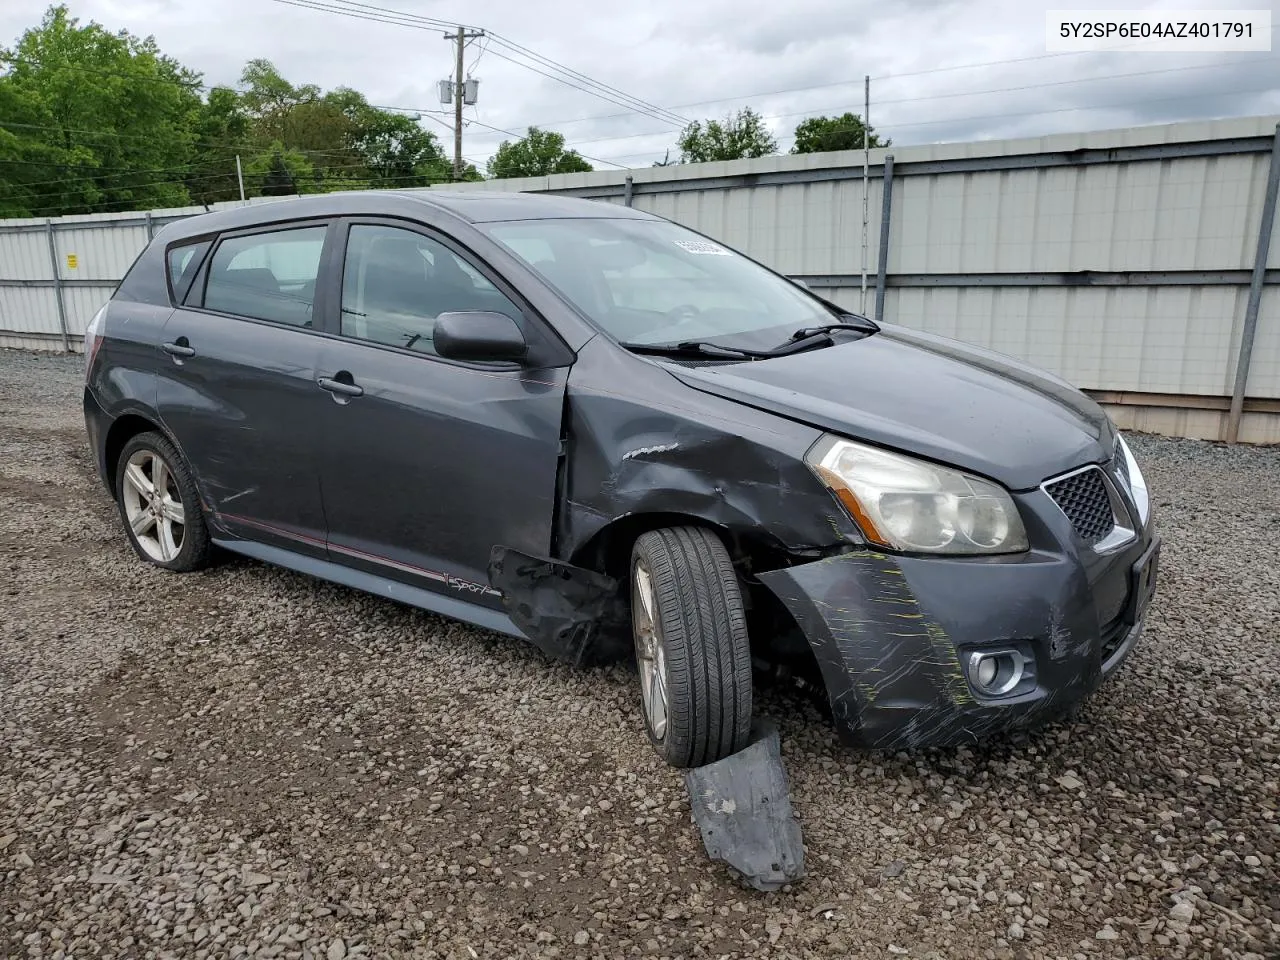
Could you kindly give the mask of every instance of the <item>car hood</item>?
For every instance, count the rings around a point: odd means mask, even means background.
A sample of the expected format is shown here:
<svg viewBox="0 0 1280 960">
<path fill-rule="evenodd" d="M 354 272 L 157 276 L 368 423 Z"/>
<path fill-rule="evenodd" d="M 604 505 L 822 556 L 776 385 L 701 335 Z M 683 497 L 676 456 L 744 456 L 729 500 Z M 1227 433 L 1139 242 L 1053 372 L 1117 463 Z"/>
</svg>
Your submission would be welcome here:
<svg viewBox="0 0 1280 960">
<path fill-rule="evenodd" d="M 990 477 L 1013 490 L 1031 489 L 1050 477 L 1086 463 L 1107 461 L 1115 444 L 1114 427 L 1097 403 L 1061 379 L 1006 355 L 884 323 L 880 333 L 859 340 L 763 361 L 719 365 L 668 367 L 677 378 L 689 386 L 848 437 L 910 453 Z"/>
</svg>

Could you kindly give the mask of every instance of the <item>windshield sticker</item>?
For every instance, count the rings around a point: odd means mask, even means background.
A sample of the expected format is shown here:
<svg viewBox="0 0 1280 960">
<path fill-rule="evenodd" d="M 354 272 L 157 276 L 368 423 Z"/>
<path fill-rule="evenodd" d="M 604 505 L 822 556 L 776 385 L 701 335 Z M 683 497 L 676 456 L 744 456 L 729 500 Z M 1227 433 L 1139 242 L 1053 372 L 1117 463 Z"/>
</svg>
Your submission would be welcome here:
<svg viewBox="0 0 1280 960">
<path fill-rule="evenodd" d="M 675 240 L 676 245 L 689 252 L 694 254 L 715 255 L 730 255 L 729 251 L 711 242 L 696 240 Z"/>
</svg>

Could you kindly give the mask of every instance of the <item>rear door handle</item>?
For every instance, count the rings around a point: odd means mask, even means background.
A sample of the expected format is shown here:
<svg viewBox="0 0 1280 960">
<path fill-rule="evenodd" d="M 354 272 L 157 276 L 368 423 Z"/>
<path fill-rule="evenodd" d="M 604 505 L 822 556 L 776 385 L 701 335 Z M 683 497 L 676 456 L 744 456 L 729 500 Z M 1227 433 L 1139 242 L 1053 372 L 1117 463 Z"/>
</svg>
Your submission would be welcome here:
<svg viewBox="0 0 1280 960">
<path fill-rule="evenodd" d="M 162 344 L 162 349 L 172 356 L 180 358 L 189 358 L 195 356 L 196 351 L 186 343 L 186 338 L 184 337 L 175 342 L 167 342 Z"/>
<path fill-rule="evenodd" d="M 321 377 L 316 381 L 321 388 L 331 393 L 348 397 L 358 397 L 363 395 L 364 391 L 362 387 L 353 383 L 326 377 Z"/>
</svg>

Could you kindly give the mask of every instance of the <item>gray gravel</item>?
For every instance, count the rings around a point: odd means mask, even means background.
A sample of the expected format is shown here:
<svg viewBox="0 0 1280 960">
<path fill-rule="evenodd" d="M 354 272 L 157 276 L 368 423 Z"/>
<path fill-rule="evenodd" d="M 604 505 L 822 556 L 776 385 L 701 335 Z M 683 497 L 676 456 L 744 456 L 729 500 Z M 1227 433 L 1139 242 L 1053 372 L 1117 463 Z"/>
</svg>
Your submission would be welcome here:
<svg viewBox="0 0 1280 960">
<path fill-rule="evenodd" d="M 135 561 L 90 465 L 79 412 L 80 360 L 0 352 L 0 838 L 0 957 L 501 957 L 652 956 L 1169 957 L 1258 958 L 1280 954 L 1280 451 L 1138 438 L 1167 542 L 1154 621 L 1142 647 L 1074 723 L 979 749 L 879 756 L 844 752 L 817 711 L 784 693 L 765 692 L 760 709 L 777 720 L 807 846 L 808 880 L 768 896 L 746 891 L 705 859 L 678 774 L 659 763 L 643 740 L 633 677 L 622 667 L 580 673 L 548 662 L 531 647 L 348 590 L 236 559 L 198 576 L 170 576 Z"/>
</svg>

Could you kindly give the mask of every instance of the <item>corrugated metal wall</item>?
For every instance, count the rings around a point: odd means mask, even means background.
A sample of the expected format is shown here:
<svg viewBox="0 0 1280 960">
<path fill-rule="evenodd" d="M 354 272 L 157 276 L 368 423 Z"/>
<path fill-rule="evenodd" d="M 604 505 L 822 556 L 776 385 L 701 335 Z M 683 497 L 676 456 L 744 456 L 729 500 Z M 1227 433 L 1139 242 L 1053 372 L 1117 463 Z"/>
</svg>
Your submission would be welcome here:
<svg viewBox="0 0 1280 960">
<path fill-rule="evenodd" d="M 94 314 L 107 299 L 147 243 L 150 234 L 168 222 L 205 212 L 203 206 L 138 213 L 102 214 L 52 219 L 0 219 L 0 346 L 61 348 L 64 317 L 67 336 L 73 348 Z M 215 204 L 211 209 L 235 207 L 238 203 Z M 58 303 L 60 289 L 62 302 L 61 312 Z"/>
<path fill-rule="evenodd" d="M 1171 395 L 1202 407 L 1205 436 L 1221 428 L 1223 399 L 1232 393 L 1277 118 L 1248 118 L 1007 141 L 872 150 L 864 231 L 862 153 L 850 152 L 555 176 L 451 186 L 464 189 L 554 192 L 628 204 L 695 228 L 807 282 L 844 306 L 873 313 L 887 156 L 892 154 L 883 319 L 969 341 L 1031 361 L 1089 390 L 1128 395 Z M 146 224 L 136 215 L 55 221 L 54 238 L 62 278 L 67 330 L 74 338 L 147 240 Z M 0 221 L 0 335 L 37 334 L 56 346 L 61 330 L 43 221 Z M 1280 441 L 1280 275 L 1267 274 L 1249 376 L 1243 437 Z M 193 211 L 156 211 L 152 223 L 188 214 Z M 1280 273 L 1279 237 L 1267 264 Z"/>
</svg>

